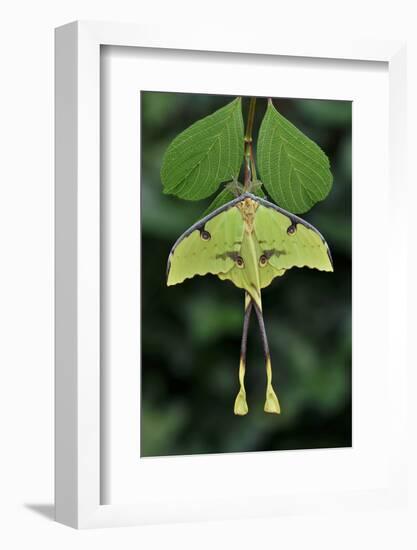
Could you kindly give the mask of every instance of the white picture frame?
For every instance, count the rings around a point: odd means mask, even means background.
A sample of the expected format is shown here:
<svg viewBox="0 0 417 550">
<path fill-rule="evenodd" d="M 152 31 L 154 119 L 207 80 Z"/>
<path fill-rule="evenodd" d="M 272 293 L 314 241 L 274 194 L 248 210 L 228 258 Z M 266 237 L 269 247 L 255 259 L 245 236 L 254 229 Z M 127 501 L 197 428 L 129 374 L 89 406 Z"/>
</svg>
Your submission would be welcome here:
<svg viewBox="0 0 417 550">
<path fill-rule="evenodd" d="M 388 365 L 387 383 L 395 389 L 396 398 L 389 430 L 395 430 L 395 449 L 391 450 L 387 459 L 387 479 L 381 488 L 363 487 L 354 494 L 341 490 L 337 492 L 288 490 L 280 503 L 270 499 L 271 495 L 260 495 L 266 505 L 257 504 L 249 510 L 237 497 L 226 502 L 212 500 L 195 503 L 191 500 L 180 507 L 173 493 L 163 501 L 152 502 L 152 494 L 146 493 L 142 496 L 148 505 L 123 502 L 103 504 L 102 470 L 104 446 L 103 419 L 107 413 L 103 408 L 100 371 L 101 349 L 101 313 L 100 180 L 100 72 L 101 46 L 119 46 L 235 54 L 286 56 L 306 61 L 313 58 L 387 63 L 389 84 L 388 111 L 385 115 L 389 134 L 389 174 L 387 191 L 391 198 L 391 214 L 400 226 L 402 219 L 398 198 L 404 189 L 405 111 L 405 46 L 400 42 L 374 41 L 351 42 L 299 41 L 290 42 L 260 35 L 249 44 L 237 33 L 230 32 L 214 37 L 208 28 L 185 36 L 173 29 L 110 23 L 75 22 L 56 29 L 56 520 L 76 528 L 129 525 L 150 522 L 247 516 L 281 513 L 354 506 L 396 505 L 405 499 L 404 447 L 406 376 L 405 330 L 406 316 L 406 239 L 395 243 L 397 292 L 394 300 L 390 286 L 387 307 L 397 322 L 395 327 L 390 327 L 390 345 L 396 347 L 396 365 Z"/>
</svg>

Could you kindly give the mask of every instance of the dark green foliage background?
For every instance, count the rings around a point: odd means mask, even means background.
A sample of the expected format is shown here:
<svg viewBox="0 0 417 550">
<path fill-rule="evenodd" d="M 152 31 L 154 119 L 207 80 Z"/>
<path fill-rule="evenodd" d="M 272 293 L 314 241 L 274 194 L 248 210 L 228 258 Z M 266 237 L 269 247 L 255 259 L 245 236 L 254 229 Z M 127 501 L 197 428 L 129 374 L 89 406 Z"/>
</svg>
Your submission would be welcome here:
<svg viewBox="0 0 417 550">
<path fill-rule="evenodd" d="M 271 349 L 274 383 L 281 405 L 281 416 L 263 413 L 266 378 L 263 357 L 254 315 L 249 334 L 246 380 L 249 414 L 243 418 L 233 415 L 233 403 L 238 390 L 238 367 L 243 313 L 244 293 L 228 282 L 223 282 L 212 276 L 198 277 L 168 289 L 165 282 L 166 261 L 171 247 L 178 236 L 201 216 L 211 200 L 190 202 L 163 195 L 159 172 L 164 151 L 176 135 L 198 119 L 211 113 L 233 99 L 226 96 L 141 92 L 142 128 L 142 335 L 142 390 L 141 399 L 142 421 L 142 456 L 339 447 L 351 446 L 351 103 L 341 101 L 274 99 L 274 104 L 281 113 L 321 146 L 329 157 L 334 178 L 333 188 L 328 198 L 303 216 L 320 230 L 330 244 L 336 272 L 330 274 L 308 269 L 292 269 L 263 291 L 264 315 Z M 259 99 L 255 124 L 255 138 L 266 107 L 266 100 Z M 243 103 L 245 117 L 248 103 L 246 98 Z"/>
</svg>

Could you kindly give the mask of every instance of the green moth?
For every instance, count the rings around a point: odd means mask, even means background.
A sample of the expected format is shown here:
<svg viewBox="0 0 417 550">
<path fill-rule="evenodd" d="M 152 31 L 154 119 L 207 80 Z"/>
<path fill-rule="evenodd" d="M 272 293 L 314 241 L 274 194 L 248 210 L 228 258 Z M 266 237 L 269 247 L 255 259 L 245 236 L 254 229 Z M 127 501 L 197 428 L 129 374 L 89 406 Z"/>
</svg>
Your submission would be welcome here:
<svg viewBox="0 0 417 550">
<path fill-rule="evenodd" d="M 262 313 L 261 289 L 267 287 L 275 277 L 280 277 L 291 267 L 307 267 L 325 271 L 334 271 L 329 247 L 318 230 L 305 221 L 270 202 L 250 193 L 243 193 L 235 199 L 218 208 L 185 231 L 174 244 L 169 255 L 167 269 L 167 285 L 171 286 L 198 275 L 214 274 L 223 280 L 229 280 L 237 287 L 245 290 L 245 309 L 239 371 L 240 388 L 234 404 L 234 414 L 245 415 L 248 411 L 244 381 L 246 362 L 246 342 L 251 310 L 255 310 L 259 325 L 264 350 L 267 378 L 266 398 L 264 408 L 265 412 L 280 414 L 279 402 L 272 385 L 272 370 L 268 343 Z"/>
</svg>

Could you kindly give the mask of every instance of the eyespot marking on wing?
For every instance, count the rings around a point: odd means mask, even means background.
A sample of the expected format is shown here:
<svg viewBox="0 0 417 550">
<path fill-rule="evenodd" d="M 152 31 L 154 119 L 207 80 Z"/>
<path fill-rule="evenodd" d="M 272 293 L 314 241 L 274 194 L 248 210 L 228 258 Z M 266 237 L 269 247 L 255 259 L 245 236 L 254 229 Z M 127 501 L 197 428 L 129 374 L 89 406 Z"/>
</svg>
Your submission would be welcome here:
<svg viewBox="0 0 417 550">
<path fill-rule="evenodd" d="M 262 254 L 259 259 L 259 263 L 260 267 L 263 267 L 267 265 L 268 259 L 266 255 L 264 254 Z"/>
<path fill-rule="evenodd" d="M 211 234 L 207 231 L 205 229 L 201 229 L 200 231 L 200 235 L 201 239 L 205 241 L 209 241 L 211 238 Z"/>
<path fill-rule="evenodd" d="M 292 223 L 287 229 L 287 234 L 290 235 L 294 235 L 296 233 L 297 229 L 297 225 L 296 223 Z"/>
<path fill-rule="evenodd" d="M 240 256 L 238 254 L 235 261 L 238 268 L 243 269 L 245 265 L 244 259 Z"/>
</svg>

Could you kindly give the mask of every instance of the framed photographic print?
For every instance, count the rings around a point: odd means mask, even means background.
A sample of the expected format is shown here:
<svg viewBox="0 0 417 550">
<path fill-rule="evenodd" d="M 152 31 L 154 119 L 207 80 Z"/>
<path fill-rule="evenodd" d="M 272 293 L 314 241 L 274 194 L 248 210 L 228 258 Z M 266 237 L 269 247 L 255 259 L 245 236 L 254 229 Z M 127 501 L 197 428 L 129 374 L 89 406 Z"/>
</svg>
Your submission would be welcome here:
<svg viewBox="0 0 417 550">
<path fill-rule="evenodd" d="M 402 226 L 399 198 L 405 185 L 403 173 L 405 56 L 403 43 L 384 42 L 294 44 L 264 37 L 249 45 L 230 33 L 216 40 L 203 31 L 188 37 L 138 26 L 77 22 L 56 30 L 56 520 L 77 527 L 261 516 L 321 509 L 399 505 L 405 497 L 404 455 L 406 366 L 405 343 L 406 234 L 399 240 L 391 228 Z"/>
</svg>

